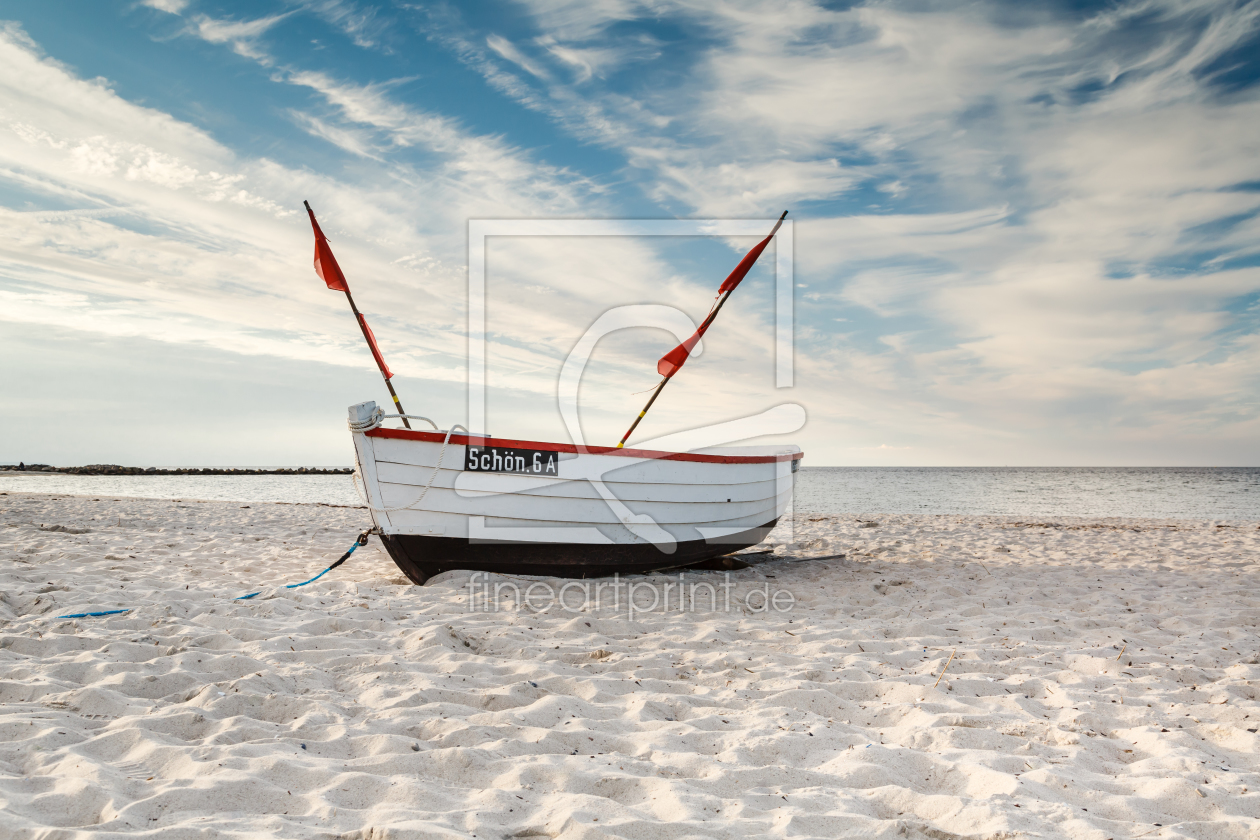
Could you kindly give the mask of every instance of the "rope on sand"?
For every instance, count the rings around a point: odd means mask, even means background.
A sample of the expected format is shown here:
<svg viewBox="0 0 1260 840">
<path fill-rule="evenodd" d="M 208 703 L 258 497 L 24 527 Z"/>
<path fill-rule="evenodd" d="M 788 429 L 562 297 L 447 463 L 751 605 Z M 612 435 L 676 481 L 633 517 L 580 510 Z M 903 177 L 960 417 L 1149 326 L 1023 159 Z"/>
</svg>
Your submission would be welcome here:
<svg viewBox="0 0 1260 840">
<path fill-rule="evenodd" d="M 102 616 L 125 613 L 130 611 L 130 609 L 121 609 L 117 610 L 91 612 L 58 616 L 57 618 L 74 618 L 95 617 Z"/>
<path fill-rule="evenodd" d="M 335 562 L 315 576 L 308 580 L 300 583 L 285 585 L 285 589 L 292 589 L 304 586 L 316 581 L 326 574 L 344 563 L 359 547 L 367 544 L 370 531 L 364 531 L 358 537 L 353 545 Z M 133 608 L 88 612 L 56 616 L 59 619 L 71 619 L 106 616 L 130 612 Z M 262 589 L 252 593 L 234 598 L 233 600 L 246 600 L 251 599 L 262 593 Z"/>
<path fill-rule="evenodd" d="M 287 590 L 307 585 L 316 581 L 325 574 L 336 568 L 346 561 L 354 552 L 359 547 L 367 544 L 370 531 L 365 531 L 359 535 L 356 541 L 345 554 L 341 556 L 338 560 L 309 580 L 299 583 L 284 585 Z M 232 600 L 248 600 L 260 594 L 262 590 L 238 597 Z"/>
</svg>

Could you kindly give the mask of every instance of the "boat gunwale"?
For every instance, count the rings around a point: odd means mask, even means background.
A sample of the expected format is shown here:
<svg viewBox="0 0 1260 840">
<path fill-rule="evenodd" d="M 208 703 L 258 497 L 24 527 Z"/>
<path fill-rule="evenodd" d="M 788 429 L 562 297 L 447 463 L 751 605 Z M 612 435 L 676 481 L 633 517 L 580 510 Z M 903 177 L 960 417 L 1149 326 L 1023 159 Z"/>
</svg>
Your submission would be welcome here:
<svg viewBox="0 0 1260 840">
<path fill-rule="evenodd" d="M 787 452 L 761 456 L 743 455 L 714 455 L 699 453 L 661 451 L 588 445 L 580 447 L 575 445 L 458 434 L 451 434 L 449 443 L 459 445 L 489 445 L 510 448 L 522 448 L 573 454 L 608 455 L 643 459 L 738 464 L 771 463 L 803 459 L 803 451 Z M 378 427 L 365 432 L 368 437 L 386 438 L 441 443 L 446 439 L 445 433 Z"/>
</svg>

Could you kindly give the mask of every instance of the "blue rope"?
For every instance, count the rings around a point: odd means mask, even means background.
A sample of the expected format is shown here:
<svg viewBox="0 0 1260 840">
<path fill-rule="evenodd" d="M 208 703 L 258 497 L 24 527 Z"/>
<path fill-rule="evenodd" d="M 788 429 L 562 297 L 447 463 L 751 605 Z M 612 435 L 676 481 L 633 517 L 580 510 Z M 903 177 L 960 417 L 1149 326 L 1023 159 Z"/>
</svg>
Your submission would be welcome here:
<svg viewBox="0 0 1260 840">
<path fill-rule="evenodd" d="M 366 543 L 365 537 L 361 537 L 359 541 L 356 541 L 348 551 L 336 562 L 309 580 L 299 583 L 285 585 L 285 589 L 292 589 L 307 585 L 316 581 L 325 574 L 334 569 L 350 557 L 359 546 Z M 232 600 L 248 600 L 262 593 L 259 591 L 238 597 Z"/>
<path fill-rule="evenodd" d="M 357 539 L 350 549 L 335 562 L 315 576 L 308 580 L 300 583 L 285 585 L 285 589 L 293 589 L 307 585 L 316 581 L 345 562 L 360 546 L 367 544 L 368 532 L 364 532 Z M 61 619 L 69 619 L 105 616 L 130 612 L 131 608 L 124 609 L 79 613 L 56 616 Z M 262 590 L 235 598 L 232 600 L 248 600 L 261 594 Z"/>
<path fill-rule="evenodd" d="M 130 611 L 130 609 L 120 609 L 118 610 L 91 612 L 58 616 L 58 618 L 77 618 L 94 617 L 125 613 Z"/>
</svg>

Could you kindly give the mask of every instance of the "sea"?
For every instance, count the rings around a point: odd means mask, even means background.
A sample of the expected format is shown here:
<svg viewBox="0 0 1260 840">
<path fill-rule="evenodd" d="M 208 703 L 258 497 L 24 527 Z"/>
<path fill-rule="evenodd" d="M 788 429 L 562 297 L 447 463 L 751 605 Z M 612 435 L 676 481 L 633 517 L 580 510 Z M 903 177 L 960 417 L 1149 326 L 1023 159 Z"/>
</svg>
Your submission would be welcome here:
<svg viewBox="0 0 1260 840">
<path fill-rule="evenodd" d="M 995 468 L 905 467 L 803 467 L 796 475 L 794 510 L 799 513 L 871 515 L 884 514 L 925 514 L 1171 518 L 1222 520 L 1260 520 L 1260 468 L 1012 467 Z M 344 505 L 364 505 L 350 476 L 261 475 L 257 476 L 89 476 L 0 473 L 0 492 L 26 492 L 114 497 L 130 497 Z"/>
</svg>

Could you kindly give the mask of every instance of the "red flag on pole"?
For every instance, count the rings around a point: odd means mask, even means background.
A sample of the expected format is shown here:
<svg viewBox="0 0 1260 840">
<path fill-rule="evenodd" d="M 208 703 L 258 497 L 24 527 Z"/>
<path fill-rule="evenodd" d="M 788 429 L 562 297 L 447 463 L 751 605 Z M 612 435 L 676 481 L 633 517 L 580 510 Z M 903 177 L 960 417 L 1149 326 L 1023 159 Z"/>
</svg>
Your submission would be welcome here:
<svg viewBox="0 0 1260 840">
<path fill-rule="evenodd" d="M 359 312 L 358 317 L 363 329 L 364 334 L 368 341 L 371 352 L 375 360 L 385 379 L 389 380 L 393 375 L 382 356 L 376 341 L 374 334 L 363 315 Z"/>
<path fill-rule="evenodd" d="M 685 364 L 691 352 L 712 323 L 721 304 L 719 303 L 692 336 L 669 352 L 658 361 L 658 374 L 667 378 L 671 377 Z M 783 220 L 782 216 L 769 235 L 750 250 L 726 279 L 719 289 L 719 296 L 732 292 L 748 273 L 774 236 Z"/>
<path fill-rule="evenodd" d="M 693 335 L 659 360 L 657 370 L 662 379 L 645 406 L 616 447 L 620 450 L 637 427 L 671 378 L 685 363 L 695 346 L 715 319 L 723 305 L 757 260 L 782 224 L 789 211 L 784 211 L 767 237 L 750 250 L 720 287 L 718 296 L 708 315 Z"/>
<path fill-rule="evenodd" d="M 340 268 L 308 202 L 304 200 L 304 205 L 308 212 L 316 240 L 314 262 L 316 273 L 330 289 L 344 292 L 382 376 L 403 424 L 407 429 L 411 428 L 407 415 L 390 381 L 393 375 L 382 356 L 373 333 L 355 304 L 344 275 Z"/>
<path fill-rule="evenodd" d="M 710 320 L 706 320 L 691 337 L 676 347 L 660 359 L 657 366 L 658 374 L 665 377 L 672 377 L 683 365 L 711 322 Z"/>
<path fill-rule="evenodd" d="M 733 291 L 744 278 L 775 235 L 772 233 L 751 249 L 726 279 L 719 289 L 719 294 L 729 291 Z M 776 233 L 779 225 L 775 226 Z"/>
<path fill-rule="evenodd" d="M 318 223 L 311 208 L 307 205 L 308 214 L 312 225 L 315 237 L 314 267 L 318 276 L 325 281 L 328 288 L 334 290 L 349 292 L 348 286 L 344 275 L 338 264 L 329 244 Z"/>
</svg>

